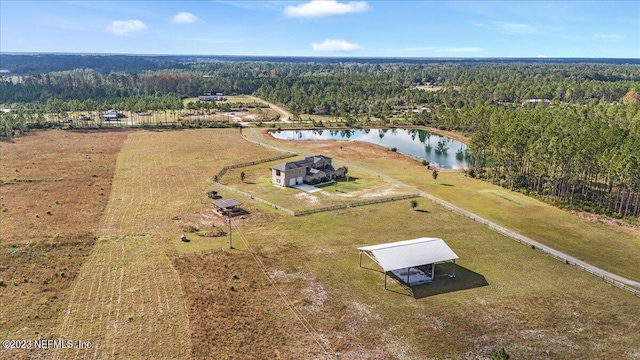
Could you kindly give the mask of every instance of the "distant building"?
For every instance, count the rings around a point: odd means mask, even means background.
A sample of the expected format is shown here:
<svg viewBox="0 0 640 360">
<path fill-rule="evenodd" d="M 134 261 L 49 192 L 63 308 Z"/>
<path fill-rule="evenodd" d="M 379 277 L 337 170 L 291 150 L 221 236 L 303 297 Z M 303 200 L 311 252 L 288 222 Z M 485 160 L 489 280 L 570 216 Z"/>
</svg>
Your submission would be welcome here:
<svg viewBox="0 0 640 360">
<path fill-rule="evenodd" d="M 332 159 L 322 155 L 308 156 L 301 160 L 279 164 L 272 167 L 272 183 L 279 186 L 288 187 L 298 185 L 303 183 L 312 185 L 327 181 L 333 180 L 344 177 L 346 174 L 344 168 L 335 169 L 332 165 Z"/>
<path fill-rule="evenodd" d="M 121 118 L 125 117 L 123 113 L 119 111 L 112 109 L 102 112 L 101 116 L 104 120 L 108 121 L 113 120 L 117 120 Z"/>
<path fill-rule="evenodd" d="M 418 114 L 424 111 L 430 112 L 432 111 L 428 108 L 423 106 L 424 107 L 413 109 L 412 112 L 414 113 L 418 113 Z"/>
<path fill-rule="evenodd" d="M 225 97 L 224 99 L 224 94 L 220 92 L 219 92 L 214 95 L 210 94 L 212 93 L 207 93 L 203 95 L 199 96 L 198 95 L 198 100 L 201 101 L 222 101 L 227 99 Z"/>
<path fill-rule="evenodd" d="M 523 101 L 522 105 L 529 104 L 535 104 L 542 103 L 546 105 L 551 105 L 551 101 L 548 99 L 527 99 Z"/>
</svg>

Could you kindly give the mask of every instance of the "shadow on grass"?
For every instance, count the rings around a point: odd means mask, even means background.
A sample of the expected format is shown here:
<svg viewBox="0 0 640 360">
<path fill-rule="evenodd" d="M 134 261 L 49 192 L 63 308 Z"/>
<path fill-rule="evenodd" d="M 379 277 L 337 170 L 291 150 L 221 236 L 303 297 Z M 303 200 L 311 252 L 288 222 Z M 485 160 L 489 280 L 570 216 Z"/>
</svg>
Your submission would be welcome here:
<svg viewBox="0 0 640 360">
<path fill-rule="evenodd" d="M 445 183 L 439 184 L 442 186 L 453 187 L 456 185 Z"/>
<path fill-rule="evenodd" d="M 242 208 L 236 207 L 233 212 L 230 213 L 231 217 L 234 217 L 247 215 L 252 214 L 246 210 Z"/>
<path fill-rule="evenodd" d="M 430 213 L 430 211 L 421 209 L 415 209 L 415 211 L 423 213 Z"/>
<path fill-rule="evenodd" d="M 449 277 L 453 270 L 453 263 L 436 264 L 436 269 L 435 280 L 429 283 L 411 286 L 411 288 L 415 299 L 419 299 L 432 296 L 458 291 L 471 289 L 489 285 L 484 276 L 457 264 L 455 270 L 456 278 Z"/>
</svg>

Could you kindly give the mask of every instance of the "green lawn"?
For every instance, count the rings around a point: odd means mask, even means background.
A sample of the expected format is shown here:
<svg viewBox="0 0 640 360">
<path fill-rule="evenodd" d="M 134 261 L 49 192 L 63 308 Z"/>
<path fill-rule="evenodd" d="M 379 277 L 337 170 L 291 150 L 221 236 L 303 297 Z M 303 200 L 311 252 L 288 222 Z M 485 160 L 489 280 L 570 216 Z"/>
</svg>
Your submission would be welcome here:
<svg viewBox="0 0 640 360">
<path fill-rule="evenodd" d="M 271 167 L 285 160 L 271 162 L 227 171 L 221 182 L 238 190 L 249 193 L 255 196 L 295 211 L 345 204 L 397 195 L 403 195 L 412 193 L 405 188 L 391 184 L 376 176 L 356 170 L 349 170 L 349 182 L 345 178 L 334 183 L 321 186 L 321 191 L 309 193 L 294 188 L 274 186 L 271 182 Z M 243 183 L 240 178 L 240 172 L 245 172 L 245 179 Z"/>
<path fill-rule="evenodd" d="M 310 319 L 342 352 L 354 346 L 340 341 L 351 326 L 358 329 L 357 342 L 366 339 L 387 339 L 383 346 L 389 351 L 396 346 L 403 346 L 406 352 L 395 357 L 420 359 L 437 354 L 437 358 L 462 358 L 466 352 L 481 353 L 502 346 L 518 358 L 559 358 L 600 357 L 607 351 L 623 355 L 626 346 L 636 350 L 640 335 L 633 330 L 636 316 L 640 314 L 640 303 L 636 298 L 589 275 L 495 233 L 483 226 L 447 211 L 423 199 L 416 211 L 410 209 L 409 201 L 382 204 L 299 217 L 278 216 L 263 224 L 245 222 L 239 231 L 272 273 L 284 272 L 285 276 L 306 276 L 328 293 L 326 303 Z M 383 276 L 378 266 L 368 259 L 364 263 L 370 269 L 358 268 L 358 246 L 430 236 L 443 238 L 460 257 L 456 279 L 441 277 L 419 290 L 420 300 L 404 295 L 402 288 L 389 280 L 390 291 L 383 290 Z M 241 242 L 238 251 L 247 251 Z M 301 295 L 294 293 L 289 295 L 294 299 Z M 302 303 L 314 301 L 302 298 Z"/>
<path fill-rule="evenodd" d="M 640 282 L 640 232 L 636 229 L 631 229 L 588 220 L 535 199 L 483 181 L 466 177 L 460 170 L 441 171 L 437 181 L 432 180 L 431 171 L 427 170 L 418 162 L 380 148 L 377 156 L 370 155 L 365 158 L 360 154 L 348 151 L 349 143 L 343 143 L 345 150 L 325 148 L 326 155 L 381 172 L 460 207 L 570 255 L 611 272 Z M 309 151 L 314 151 L 312 142 L 280 142 L 291 149 L 305 148 Z"/>
</svg>

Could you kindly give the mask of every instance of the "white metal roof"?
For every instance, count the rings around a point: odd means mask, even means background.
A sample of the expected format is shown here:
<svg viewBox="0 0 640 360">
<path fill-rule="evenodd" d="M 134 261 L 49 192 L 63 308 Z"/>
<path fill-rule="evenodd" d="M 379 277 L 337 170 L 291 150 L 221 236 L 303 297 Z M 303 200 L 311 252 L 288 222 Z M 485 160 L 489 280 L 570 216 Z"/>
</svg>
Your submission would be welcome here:
<svg viewBox="0 0 640 360">
<path fill-rule="evenodd" d="M 358 248 L 358 250 L 366 252 L 383 268 L 385 272 L 393 270 L 452 260 L 459 258 L 448 246 L 441 238 L 419 238 L 417 239 L 409 240 L 362 247 Z"/>
</svg>

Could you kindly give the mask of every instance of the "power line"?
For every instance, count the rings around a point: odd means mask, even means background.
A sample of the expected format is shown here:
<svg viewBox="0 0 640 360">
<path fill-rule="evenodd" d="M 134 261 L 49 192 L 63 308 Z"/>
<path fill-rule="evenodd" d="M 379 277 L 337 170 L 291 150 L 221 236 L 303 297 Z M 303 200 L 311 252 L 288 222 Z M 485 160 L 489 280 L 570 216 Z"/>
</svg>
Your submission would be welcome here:
<svg viewBox="0 0 640 360">
<path fill-rule="evenodd" d="M 322 351 L 326 354 L 328 358 L 333 359 L 333 351 L 326 342 L 298 309 L 296 309 L 294 305 L 269 274 L 266 268 L 262 262 L 250 247 L 243 233 L 239 229 L 235 223 L 234 226 L 237 234 L 240 238 L 258 266 L 265 275 L 271 284 L 276 290 L 284 302 L 293 313 L 296 318 L 308 332 L 314 341 L 318 344 Z"/>
</svg>

